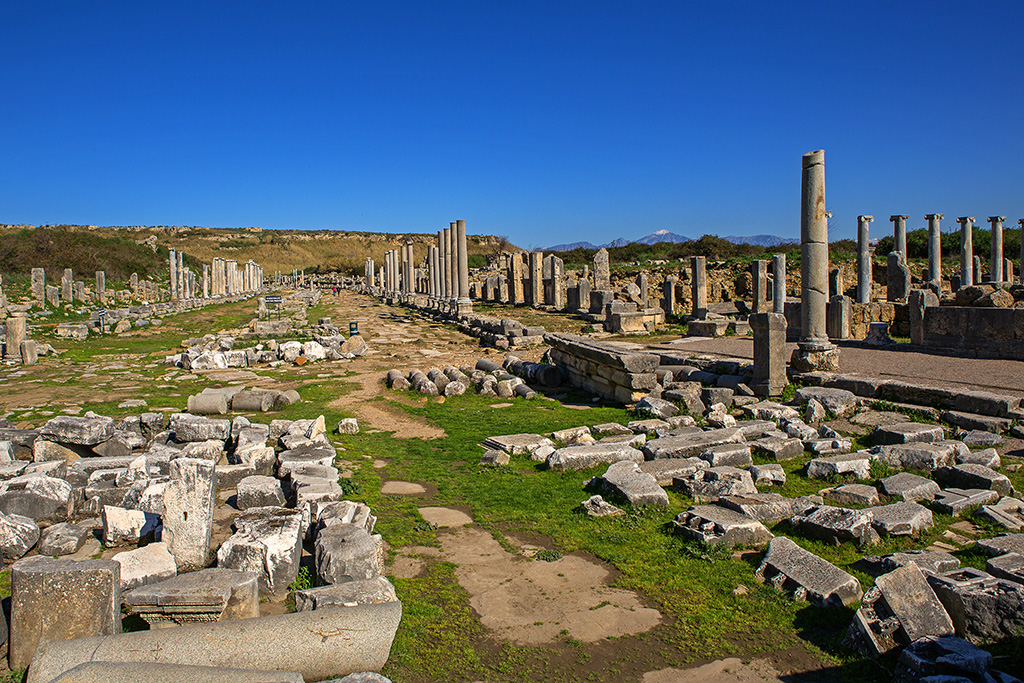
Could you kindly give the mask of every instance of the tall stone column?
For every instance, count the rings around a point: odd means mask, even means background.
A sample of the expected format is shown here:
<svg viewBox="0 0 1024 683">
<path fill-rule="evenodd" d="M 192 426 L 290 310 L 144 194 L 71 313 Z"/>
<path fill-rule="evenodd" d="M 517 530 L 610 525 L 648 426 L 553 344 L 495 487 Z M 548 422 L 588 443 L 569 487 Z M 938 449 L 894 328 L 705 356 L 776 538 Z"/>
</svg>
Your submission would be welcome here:
<svg viewBox="0 0 1024 683">
<path fill-rule="evenodd" d="M 929 272 L 929 280 L 937 296 L 941 291 L 941 240 L 940 221 L 944 218 L 944 214 L 929 214 L 924 217 L 928 222 L 928 250 Z"/>
<path fill-rule="evenodd" d="M 456 230 L 456 222 L 451 222 L 449 228 L 444 229 L 444 246 L 446 258 L 445 269 L 445 297 L 450 300 L 457 298 L 456 291 L 456 282 L 458 274 L 454 256 L 454 247 Z"/>
<path fill-rule="evenodd" d="M 209 299 L 209 284 L 210 272 L 209 265 L 203 263 L 202 290 L 202 295 L 203 299 Z"/>
<path fill-rule="evenodd" d="M 184 267 L 183 252 L 179 251 L 177 253 L 177 269 L 176 273 L 177 277 L 177 290 L 179 298 L 183 298 L 184 286 Z"/>
<path fill-rule="evenodd" d="M 991 248 L 990 259 L 991 281 L 996 282 L 1000 282 L 1004 281 L 1003 272 L 1003 223 L 1007 218 L 1004 216 L 990 216 L 988 219 L 991 225 Z"/>
<path fill-rule="evenodd" d="M 839 351 L 828 339 L 826 322 L 829 260 L 828 253 L 828 230 L 825 199 L 824 151 L 818 150 L 804 155 L 802 159 L 801 216 L 801 322 L 802 334 L 791 360 L 792 367 L 800 372 L 823 371 L 837 371 Z"/>
<path fill-rule="evenodd" d="M 753 335 L 753 379 L 749 386 L 757 396 L 776 396 L 781 394 L 788 383 L 787 379 L 785 355 L 787 322 L 783 313 L 756 313 L 748 318 Z"/>
<path fill-rule="evenodd" d="M 23 312 L 20 311 L 12 313 L 6 320 L 6 353 L 3 360 L 8 364 L 18 364 L 22 363 L 21 344 L 26 338 L 27 332 L 27 315 Z"/>
<path fill-rule="evenodd" d="M 907 215 L 891 215 L 889 220 L 894 223 L 894 246 L 893 250 L 903 254 L 905 258 L 907 251 L 906 238 L 906 220 L 910 217 Z"/>
<path fill-rule="evenodd" d="M 767 306 L 767 261 L 763 260 L 756 260 L 751 264 L 752 286 L 752 313 L 761 313 L 766 312 Z"/>
<path fill-rule="evenodd" d="M 692 308 L 691 313 L 694 318 L 702 319 L 706 317 L 708 312 L 707 291 L 706 257 L 702 256 L 691 256 L 691 296 Z"/>
<path fill-rule="evenodd" d="M 178 291 L 177 284 L 178 280 L 177 275 L 177 262 L 178 264 L 176 250 L 172 249 L 169 252 L 169 275 L 170 283 L 169 287 L 170 291 L 170 296 L 172 300 L 176 300 L 178 297 Z"/>
<path fill-rule="evenodd" d="M 539 251 L 535 252 L 531 252 L 529 256 L 530 284 L 530 303 L 534 306 L 539 306 L 545 304 L 542 275 L 543 269 L 543 253 Z"/>
<path fill-rule="evenodd" d="M 1020 283 L 1024 285 L 1024 219 L 1019 219 L 1018 224 L 1021 229 L 1020 252 Z"/>
<path fill-rule="evenodd" d="M 773 312 L 784 314 L 785 310 L 786 296 L 786 285 L 787 281 L 786 270 L 786 255 L 783 253 L 773 254 Z"/>
<path fill-rule="evenodd" d="M 508 277 L 510 285 L 510 296 L 512 304 L 522 304 L 525 302 L 524 281 L 524 273 L 522 253 L 516 252 L 511 255 L 508 271 Z"/>
<path fill-rule="evenodd" d="M 437 297 L 437 249 L 436 245 L 430 245 L 428 252 L 428 265 L 429 287 L 429 295 L 432 303 L 436 301 Z"/>
<path fill-rule="evenodd" d="M 61 281 L 61 300 L 66 303 L 71 302 L 73 298 L 73 271 L 69 268 L 64 269 Z"/>
<path fill-rule="evenodd" d="M 458 299 L 457 305 L 459 314 L 471 313 L 471 302 L 469 296 L 469 282 L 468 249 L 465 220 L 459 219 L 456 223 L 457 265 Z"/>
<path fill-rule="evenodd" d="M 872 270 L 870 256 L 869 233 L 869 224 L 875 219 L 870 215 L 860 215 L 858 219 L 858 270 L 857 303 L 865 304 L 870 303 Z"/>
<path fill-rule="evenodd" d="M 973 224 L 976 218 L 968 216 L 965 216 L 956 218 L 961 227 L 960 233 L 961 287 L 966 287 L 974 284 L 973 275 Z"/>
<path fill-rule="evenodd" d="M 105 271 L 95 271 L 95 277 L 96 295 L 99 301 L 104 302 L 106 294 L 105 283 Z"/>
</svg>

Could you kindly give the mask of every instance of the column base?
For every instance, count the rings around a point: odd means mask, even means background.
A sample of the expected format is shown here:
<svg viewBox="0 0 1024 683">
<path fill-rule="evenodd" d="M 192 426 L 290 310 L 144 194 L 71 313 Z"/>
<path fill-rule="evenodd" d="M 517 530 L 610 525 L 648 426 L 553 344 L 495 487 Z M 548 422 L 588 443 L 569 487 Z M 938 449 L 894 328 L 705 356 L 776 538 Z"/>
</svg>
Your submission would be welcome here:
<svg viewBox="0 0 1024 683">
<path fill-rule="evenodd" d="M 756 396 L 765 397 L 778 396 L 782 394 L 787 384 L 785 381 L 772 381 L 769 379 L 763 379 L 759 380 L 754 380 L 748 385 Z"/>
<path fill-rule="evenodd" d="M 837 372 L 839 368 L 839 348 L 827 341 L 799 341 L 797 349 L 793 352 L 790 363 L 792 369 L 798 372 Z"/>
<path fill-rule="evenodd" d="M 471 300 L 467 298 L 461 298 L 456 301 L 454 309 L 458 316 L 472 314 L 473 310 Z"/>
</svg>

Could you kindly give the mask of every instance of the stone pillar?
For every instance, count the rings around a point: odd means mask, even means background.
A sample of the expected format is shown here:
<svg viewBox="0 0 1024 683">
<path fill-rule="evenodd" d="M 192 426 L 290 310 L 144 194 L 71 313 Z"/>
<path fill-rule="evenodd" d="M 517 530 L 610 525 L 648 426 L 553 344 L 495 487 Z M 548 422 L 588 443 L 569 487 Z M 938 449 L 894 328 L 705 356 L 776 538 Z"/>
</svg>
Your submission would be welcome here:
<svg viewBox="0 0 1024 683">
<path fill-rule="evenodd" d="M 178 296 L 177 281 L 177 257 L 176 250 L 172 249 L 169 252 L 169 279 L 170 281 L 169 288 L 171 300 L 177 300 Z"/>
<path fill-rule="evenodd" d="M 676 305 L 676 294 L 675 289 L 677 281 L 677 277 L 669 275 L 665 279 L 663 287 L 663 294 L 662 307 L 665 313 L 667 319 L 674 317 L 674 312 Z M 583 282 L 588 282 L 584 280 Z"/>
<path fill-rule="evenodd" d="M 1004 282 L 1003 269 L 1003 223 L 1007 218 L 1004 216 L 990 216 L 988 219 L 991 225 L 991 249 L 990 258 L 991 282 Z"/>
<path fill-rule="evenodd" d="M 829 298 L 844 295 L 845 289 L 844 279 L 842 270 L 839 268 L 834 268 L 829 271 Z"/>
<path fill-rule="evenodd" d="M 751 309 L 753 313 L 762 313 L 767 312 L 767 260 L 756 260 L 751 263 L 752 289 L 752 305 Z"/>
<path fill-rule="evenodd" d="M 607 250 L 602 248 L 594 255 L 594 290 L 611 290 L 609 256 Z"/>
<path fill-rule="evenodd" d="M 583 279 L 577 283 L 579 310 L 585 312 L 589 311 L 592 287 L 589 280 Z"/>
<path fill-rule="evenodd" d="M 1024 285 L 1024 219 L 1019 219 L 1018 224 L 1021 229 L 1020 252 L 1020 283 Z"/>
<path fill-rule="evenodd" d="M 556 310 L 560 311 L 564 309 L 566 304 L 565 298 L 565 288 L 564 265 L 562 260 L 558 257 L 552 255 L 549 256 L 551 265 L 551 298 L 550 303 Z"/>
<path fill-rule="evenodd" d="M 960 283 L 961 287 L 966 287 L 974 284 L 973 273 L 973 224 L 976 218 L 968 216 L 963 216 L 956 219 L 961 226 L 960 233 L 960 250 L 961 270 Z"/>
<path fill-rule="evenodd" d="M 842 340 L 850 338 L 851 308 L 851 298 L 844 295 L 836 295 L 830 300 L 827 306 L 827 315 L 826 326 L 830 339 L 835 339 Z"/>
<path fill-rule="evenodd" d="M 641 308 L 646 310 L 649 306 L 648 284 L 646 272 L 641 272 L 636 278 L 635 283 L 640 291 Z"/>
<path fill-rule="evenodd" d="M 105 271 L 95 271 L 95 279 L 96 295 L 99 301 L 103 302 L 106 294 L 105 285 Z"/>
<path fill-rule="evenodd" d="M 61 281 L 61 300 L 67 303 L 72 302 L 73 296 L 73 271 L 69 268 L 64 269 Z"/>
<path fill-rule="evenodd" d="M 801 336 L 798 347 L 794 352 L 791 362 L 795 370 L 802 372 L 838 370 L 839 351 L 828 339 L 826 320 L 828 285 L 828 230 L 825 203 L 824 150 L 818 150 L 804 155 L 802 159 L 801 216 Z"/>
<path fill-rule="evenodd" d="M 974 281 L 978 283 L 982 282 L 982 266 L 980 256 L 974 254 L 973 259 L 973 263 Z"/>
<path fill-rule="evenodd" d="M 539 306 L 545 304 L 542 272 L 543 274 L 543 253 L 538 251 L 530 253 L 530 303 L 534 306 Z"/>
<path fill-rule="evenodd" d="M 784 314 L 786 299 L 786 285 L 787 281 L 786 270 L 786 255 L 783 253 L 773 254 L 773 312 L 776 313 Z"/>
<path fill-rule="evenodd" d="M 45 300 L 45 270 L 42 268 L 31 268 L 31 292 L 33 299 L 42 304 Z"/>
<path fill-rule="evenodd" d="M 202 295 L 203 299 L 209 299 L 210 289 L 209 285 L 210 283 L 210 269 L 208 264 L 203 264 L 202 289 Z"/>
<path fill-rule="evenodd" d="M 176 285 L 179 298 L 183 298 L 184 282 L 184 267 L 183 252 L 177 251 L 177 268 L 176 273 L 177 277 L 177 281 Z"/>
<path fill-rule="evenodd" d="M 757 396 L 776 396 L 781 394 L 788 383 L 786 371 L 786 333 L 787 323 L 784 315 L 776 312 L 770 313 L 765 312 L 752 315 L 748 318 L 753 335 L 753 378 L 750 387 Z"/>
<path fill-rule="evenodd" d="M 457 291 L 459 310 L 460 314 L 470 312 L 464 308 L 470 306 L 469 291 L 469 281 L 468 250 L 465 220 L 460 219 L 456 223 L 456 233 L 457 259 L 456 263 L 458 276 L 458 291 Z"/>
<path fill-rule="evenodd" d="M 1003 273 L 1004 281 L 1008 283 L 1015 282 L 1014 271 L 1014 264 L 1009 258 L 1005 258 L 1003 262 L 1004 264 L 1003 269 Z"/>
<path fill-rule="evenodd" d="M 924 217 L 928 222 L 928 255 L 929 269 L 928 273 L 929 281 L 938 295 L 941 291 L 941 240 L 940 221 L 944 218 L 944 214 L 929 214 Z"/>
<path fill-rule="evenodd" d="M 702 256 L 691 256 L 691 293 L 692 307 L 691 314 L 694 318 L 701 319 L 706 318 L 708 312 L 707 291 L 706 257 Z"/>
<path fill-rule="evenodd" d="M 513 304 L 521 304 L 525 303 L 524 277 L 524 266 L 522 257 L 523 253 L 512 253 L 509 267 L 510 293 Z"/>
<path fill-rule="evenodd" d="M 455 234 L 457 230 L 456 226 L 456 222 L 451 222 L 449 228 L 444 229 L 445 272 L 445 299 L 450 300 L 456 298 L 456 283 L 458 275 L 457 266 L 454 262 L 454 248 Z"/>
<path fill-rule="evenodd" d="M 911 278 L 904 253 L 894 250 L 887 256 L 887 302 L 905 302 L 910 290 Z"/>
<path fill-rule="evenodd" d="M 925 309 L 930 306 L 939 306 L 938 296 L 932 290 L 912 290 L 908 298 L 911 343 L 920 345 L 924 343 L 924 327 Z"/>
<path fill-rule="evenodd" d="M 27 318 L 24 312 L 18 311 L 11 314 L 6 320 L 6 353 L 4 357 L 5 364 L 18 364 L 22 362 L 21 349 L 21 342 L 26 339 L 27 329 Z"/>
<path fill-rule="evenodd" d="M 903 254 L 905 258 L 907 251 L 906 240 L 906 220 L 910 217 L 907 215 L 891 215 L 889 220 L 894 223 L 894 245 L 893 250 Z"/>
<path fill-rule="evenodd" d="M 869 234 L 869 224 L 875 219 L 870 215 L 860 215 L 858 219 L 858 269 L 857 302 L 865 304 L 870 302 L 871 292 L 872 269 L 870 257 Z"/>
</svg>

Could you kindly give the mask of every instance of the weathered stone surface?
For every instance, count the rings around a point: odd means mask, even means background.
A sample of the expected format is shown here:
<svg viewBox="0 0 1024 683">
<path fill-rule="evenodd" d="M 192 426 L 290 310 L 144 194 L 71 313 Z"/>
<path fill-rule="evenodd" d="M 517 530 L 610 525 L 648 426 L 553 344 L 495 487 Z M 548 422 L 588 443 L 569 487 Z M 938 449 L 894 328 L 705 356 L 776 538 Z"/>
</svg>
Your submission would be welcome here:
<svg viewBox="0 0 1024 683">
<path fill-rule="evenodd" d="M 819 458 L 815 458 L 808 462 L 807 469 L 807 477 L 814 479 L 828 479 L 851 474 L 859 479 L 870 479 L 870 466 L 875 457 L 874 455 L 865 451 L 852 453 L 835 455 Z"/>
<path fill-rule="evenodd" d="M 938 637 L 926 636 L 908 645 L 899 655 L 894 678 L 895 683 L 915 683 L 919 681 L 927 681 L 931 683 L 958 683 L 977 680 L 993 681 L 997 680 L 1003 683 L 1013 683 L 1013 679 L 1004 675 L 998 679 L 993 676 L 994 672 L 989 669 L 993 660 L 991 654 L 958 637 Z"/>
<path fill-rule="evenodd" d="M 1015 553 L 1024 555 L 1024 533 L 1018 533 L 1016 534 L 1007 534 L 988 539 L 979 539 L 977 542 L 977 547 L 991 557 L 1011 553 Z"/>
<path fill-rule="evenodd" d="M 988 521 L 1012 531 L 1019 531 L 1024 529 L 1024 501 L 1011 497 L 1004 497 L 993 504 L 982 505 L 977 511 L 974 516 Z"/>
<path fill-rule="evenodd" d="M 906 501 L 932 500 L 940 490 L 938 485 L 932 480 L 907 472 L 903 472 L 882 479 L 878 482 L 882 491 L 888 496 Z"/>
<path fill-rule="evenodd" d="M 156 583 L 140 586 L 124 594 L 124 602 L 153 628 L 163 628 L 189 624 L 235 619 L 259 617 L 259 597 L 257 577 L 252 573 L 222 568 L 209 568 L 181 575 Z"/>
<path fill-rule="evenodd" d="M 384 556 L 383 541 L 381 535 L 371 534 L 362 527 L 349 524 L 337 524 L 323 529 L 317 536 L 315 550 L 315 559 L 318 579 L 321 584 L 339 584 L 351 581 L 372 579 L 383 574 L 384 568 Z"/>
<path fill-rule="evenodd" d="M 275 593 L 286 589 L 294 580 L 298 572 L 304 528 L 302 511 L 276 507 L 249 508 L 237 517 L 233 526 L 237 532 L 221 545 L 217 553 L 218 566 L 252 572 L 259 577 L 260 590 L 262 594 Z"/>
<path fill-rule="evenodd" d="M 861 546 L 878 542 L 879 536 L 872 527 L 873 514 L 866 510 L 856 510 L 822 505 L 792 518 L 791 522 L 803 533 L 811 537 L 837 545 L 847 541 L 853 542 Z"/>
<path fill-rule="evenodd" d="M 623 460 L 639 463 L 644 460 L 644 454 L 640 451 L 625 444 L 594 443 L 567 447 L 555 450 L 546 460 L 547 468 L 555 470 L 575 470 L 588 468 L 598 464 L 618 462 Z"/>
<path fill-rule="evenodd" d="M 982 489 L 969 489 L 947 488 L 939 492 L 931 504 L 936 511 L 953 516 L 958 516 L 971 508 L 995 502 L 999 499 L 999 494 L 994 491 Z"/>
<path fill-rule="evenodd" d="M 227 441 L 230 437 L 230 421 L 226 419 L 214 419 L 182 413 L 176 413 L 171 416 L 168 428 L 174 435 L 174 440 L 179 443 L 200 442 L 211 440 Z"/>
<path fill-rule="evenodd" d="M 324 528 L 336 524 L 354 524 L 363 528 L 371 534 L 374 530 L 376 518 L 366 504 L 346 500 L 327 503 L 319 507 L 316 526 L 317 533 Z"/>
<path fill-rule="evenodd" d="M 39 542 L 38 550 L 41 555 L 58 556 L 73 554 L 81 548 L 91 534 L 91 530 L 87 526 L 67 523 L 59 523 L 43 530 Z"/>
<path fill-rule="evenodd" d="M 510 455 L 503 451 L 491 449 L 485 452 L 481 457 L 480 464 L 482 465 L 499 467 L 508 465 L 510 462 Z"/>
<path fill-rule="evenodd" d="M 827 499 L 840 505 L 877 505 L 879 501 L 878 491 L 874 487 L 862 484 L 845 484 L 840 486 L 822 491 L 822 495 Z"/>
<path fill-rule="evenodd" d="M 776 421 L 784 419 L 790 419 L 799 417 L 799 412 L 795 409 L 777 402 L 767 401 L 761 401 L 743 406 L 742 409 L 749 417 L 755 420 L 771 420 Z"/>
<path fill-rule="evenodd" d="M 677 491 L 692 498 L 697 502 L 714 502 L 724 496 L 758 493 L 749 472 L 735 468 L 724 466 L 701 470 L 686 478 L 678 477 L 673 479 L 672 488 Z"/>
<path fill-rule="evenodd" d="M 982 465 L 967 463 L 964 464 L 938 468 L 934 472 L 935 479 L 945 487 L 987 489 L 995 491 L 1003 496 L 1012 495 L 1013 489 L 1011 482 L 1006 476 Z"/>
<path fill-rule="evenodd" d="M 956 570 L 960 568 L 960 560 L 948 553 L 940 551 L 912 550 L 885 555 L 879 558 L 879 565 L 883 574 L 909 564 L 915 564 L 924 574 L 938 574 Z"/>
<path fill-rule="evenodd" d="M 239 510 L 243 510 L 254 507 L 277 506 L 283 506 L 286 501 L 284 492 L 279 481 L 274 477 L 256 475 L 243 478 L 237 485 L 236 503 Z"/>
<path fill-rule="evenodd" d="M 728 466 L 741 468 L 752 466 L 751 448 L 749 444 L 742 443 L 722 444 L 710 447 L 701 452 L 699 457 L 714 467 L 721 466 Z"/>
<path fill-rule="evenodd" d="M 164 490 L 163 538 L 176 561 L 180 572 L 204 568 L 210 560 L 215 495 L 215 467 L 212 462 L 190 458 L 180 458 L 170 462 L 170 479 Z"/>
<path fill-rule="evenodd" d="M 611 464 L 602 477 L 602 487 L 606 493 L 623 497 L 632 505 L 636 506 L 649 505 L 668 506 L 668 495 L 651 474 L 642 471 L 636 462 L 630 461 L 620 461 Z"/>
<path fill-rule="evenodd" d="M 830 413 L 838 418 L 847 417 L 855 411 L 857 406 L 857 398 L 852 392 L 841 389 L 815 386 L 799 388 L 796 393 L 796 399 L 802 404 L 806 404 L 812 399 L 817 401 Z"/>
<path fill-rule="evenodd" d="M 0 512 L 7 514 L 16 514 L 28 517 L 38 522 L 59 522 L 68 520 L 73 513 L 75 497 L 71 484 L 62 479 L 37 472 L 32 474 L 23 474 L 0 484 Z M 63 468 L 63 463 L 58 464 Z"/>
<path fill-rule="evenodd" d="M 676 458 L 685 458 L 699 455 L 709 447 L 722 444 L 744 442 L 743 432 L 736 428 L 724 428 L 682 435 L 660 437 L 647 442 L 642 450 L 647 459 Z"/>
<path fill-rule="evenodd" d="M 624 515 L 625 511 L 604 501 L 601 495 L 594 495 L 581 503 L 581 507 L 589 516 L 598 517 Z"/>
<path fill-rule="evenodd" d="M 776 493 L 751 493 L 749 494 L 727 495 L 719 498 L 716 504 L 743 514 L 756 520 L 770 524 L 801 514 L 816 506 L 821 505 L 821 500 L 817 497 L 811 497 L 789 498 Z"/>
<path fill-rule="evenodd" d="M 660 486 L 670 486 L 674 477 L 689 477 L 693 475 L 699 470 L 707 469 L 709 465 L 707 461 L 694 457 L 681 459 L 669 458 L 658 460 L 648 460 L 639 464 L 640 470 L 652 475 Z"/>
<path fill-rule="evenodd" d="M 538 448 L 544 446 L 555 446 L 551 440 L 538 434 L 515 434 L 509 435 L 488 437 L 483 443 L 485 448 L 501 450 L 512 455 L 520 455 L 529 454 Z"/>
<path fill-rule="evenodd" d="M 37 648 L 47 642 L 119 633 L 121 629 L 120 615 L 121 595 L 118 563 L 102 559 L 77 562 L 63 558 L 35 556 L 22 559 L 11 566 L 11 613 L 9 659 L 11 669 L 23 669 L 29 665 Z"/>
<path fill-rule="evenodd" d="M 712 544 L 759 546 L 766 544 L 771 540 L 772 534 L 761 522 L 737 511 L 715 505 L 700 505 L 678 514 L 674 522 L 677 533 L 686 538 Z"/>
<path fill-rule="evenodd" d="M 303 683 L 302 675 L 296 672 L 260 671 L 245 669 L 160 663 L 89 662 L 79 665 L 53 679 L 52 683 L 136 683 L 143 681 L 150 683 Z"/>
<path fill-rule="evenodd" d="M 786 473 L 780 464 L 774 464 L 754 465 L 747 468 L 750 473 L 756 486 L 759 485 L 771 485 L 784 486 L 786 482 Z"/>
<path fill-rule="evenodd" d="M 803 442 L 798 439 L 771 437 L 765 437 L 752 442 L 751 445 L 754 453 L 761 456 L 771 458 L 777 461 L 789 460 L 794 458 L 801 457 L 804 453 L 804 447 Z"/>
<path fill-rule="evenodd" d="M 679 408 L 674 404 L 666 400 L 650 396 L 646 396 L 636 404 L 635 409 L 638 413 L 646 411 L 662 419 L 679 414 Z"/>
<path fill-rule="evenodd" d="M 905 422 L 889 425 L 878 426 L 872 433 L 872 439 L 876 444 L 884 445 L 942 441 L 945 437 L 941 426 L 912 422 Z"/>
<path fill-rule="evenodd" d="M 1007 553 L 1007 554 L 989 559 L 986 565 L 986 571 L 997 578 L 1002 579 L 1020 584 L 1024 584 L 1024 555 L 1016 553 Z"/>
<path fill-rule="evenodd" d="M 74 666 L 89 661 L 167 663 L 188 664 L 199 662 L 213 666 L 223 666 L 257 670 L 277 667 L 301 673 L 306 681 L 325 680 L 354 671 L 377 671 L 386 663 L 394 635 L 401 617 L 401 603 L 392 602 L 352 607 L 334 607 L 297 613 L 179 627 L 173 630 L 174 647 L 167 647 L 168 633 L 163 631 L 142 631 L 112 636 L 50 643 L 41 647 L 31 668 L 27 683 L 47 683 Z"/>
<path fill-rule="evenodd" d="M 790 539 L 782 536 L 771 539 L 767 552 L 755 575 L 761 582 L 773 584 L 777 588 L 792 594 L 796 600 L 809 602 L 821 607 L 838 607 L 852 604 L 860 600 L 863 592 L 857 579 L 817 556 L 803 549 Z"/>
<path fill-rule="evenodd" d="M 1024 630 L 1024 585 L 996 578 L 985 572 L 970 568 L 965 568 L 952 572 L 927 577 L 930 584 L 952 620 L 958 635 L 977 644 L 984 644 L 1015 636 Z"/>
<path fill-rule="evenodd" d="M 330 606 L 340 606 L 351 607 L 363 604 L 374 604 L 397 601 L 396 593 L 392 584 L 382 575 L 370 579 L 349 581 L 344 583 L 327 585 L 295 592 L 295 604 L 297 612 L 320 609 Z"/>
<path fill-rule="evenodd" d="M 910 469 L 922 471 L 932 471 L 937 468 L 952 464 L 955 453 L 954 447 L 949 444 L 927 443 L 922 442 L 874 447 L 871 451 L 891 468 L 897 470 Z"/>
<path fill-rule="evenodd" d="M 958 453 L 955 458 L 956 464 L 967 464 L 965 463 L 978 464 L 993 469 L 997 469 L 1002 466 L 1001 459 L 995 448 L 987 448 L 976 452 Z"/>
<path fill-rule="evenodd" d="M 650 418 L 652 419 L 635 420 L 628 422 L 626 426 L 635 434 L 657 435 L 660 432 L 664 432 L 671 429 L 671 425 L 666 421 L 659 418 Z"/>
<path fill-rule="evenodd" d="M 87 446 L 93 446 L 109 439 L 114 436 L 114 422 L 112 418 L 99 416 L 74 416 L 62 415 L 50 419 L 39 431 L 40 436 L 54 442 Z"/>
<path fill-rule="evenodd" d="M 22 557 L 37 544 L 40 537 L 40 530 L 35 521 L 30 518 L 15 514 L 6 514 L 0 511 L 0 548 L 5 559 L 16 560 Z"/>
<path fill-rule="evenodd" d="M 160 582 L 174 577 L 177 573 L 177 567 L 174 558 L 167 549 L 166 543 L 156 542 L 134 550 L 125 551 L 117 554 L 111 559 L 120 565 L 120 579 L 122 591 L 129 591 L 140 586 Z"/>
<path fill-rule="evenodd" d="M 924 636 L 948 636 L 954 633 L 953 623 L 918 567 L 913 564 L 909 564 L 877 577 L 875 585 L 865 593 L 863 603 L 855 615 L 850 631 L 864 653 L 870 656 L 879 656 L 898 646 L 907 645 Z"/>
<path fill-rule="evenodd" d="M 154 538 L 160 526 L 160 516 L 138 510 L 129 510 L 115 506 L 105 505 L 102 509 L 103 544 L 110 547 L 128 544 L 137 544 Z"/>
<path fill-rule="evenodd" d="M 931 528 L 933 524 L 931 511 L 915 502 L 905 501 L 900 501 L 889 505 L 875 507 L 866 509 L 865 512 L 870 512 L 872 516 L 872 525 L 878 532 L 888 535 L 904 536 L 917 534 L 921 530 Z"/>
</svg>

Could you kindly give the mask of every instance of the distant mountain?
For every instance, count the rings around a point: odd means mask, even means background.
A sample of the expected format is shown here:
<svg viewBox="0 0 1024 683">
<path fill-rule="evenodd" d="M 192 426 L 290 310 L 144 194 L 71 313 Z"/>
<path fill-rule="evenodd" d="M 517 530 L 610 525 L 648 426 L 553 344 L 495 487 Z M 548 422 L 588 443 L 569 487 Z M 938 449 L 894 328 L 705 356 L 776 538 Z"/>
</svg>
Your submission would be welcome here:
<svg viewBox="0 0 1024 683">
<path fill-rule="evenodd" d="M 662 229 L 634 241 L 638 243 L 649 245 L 665 242 L 672 243 L 678 243 L 690 241 L 690 238 L 670 232 L 669 230 Z"/>
<path fill-rule="evenodd" d="M 598 245 L 586 241 L 555 245 L 548 247 L 543 251 L 570 251 L 577 248 L 594 249 L 617 247 L 625 246 L 633 242 L 647 245 L 651 245 L 664 242 L 677 243 L 692 241 L 692 238 L 674 233 L 666 229 L 662 229 L 633 241 L 626 238 L 618 238 L 606 244 Z M 799 240 L 767 234 L 744 236 L 725 236 L 720 238 L 735 244 L 748 244 L 766 247 L 772 247 L 788 243 L 798 243 Z"/>
</svg>

